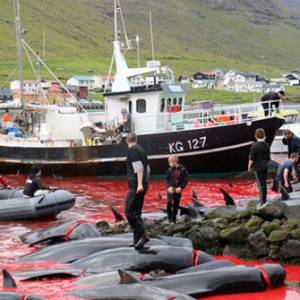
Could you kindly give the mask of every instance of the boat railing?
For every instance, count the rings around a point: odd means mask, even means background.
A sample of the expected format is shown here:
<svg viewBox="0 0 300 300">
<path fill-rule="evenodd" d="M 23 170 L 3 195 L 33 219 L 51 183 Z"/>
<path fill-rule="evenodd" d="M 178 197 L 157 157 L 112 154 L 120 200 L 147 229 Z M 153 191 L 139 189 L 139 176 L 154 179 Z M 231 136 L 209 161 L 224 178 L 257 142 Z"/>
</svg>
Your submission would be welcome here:
<svg viewBox="0 0 300 300">
<path fill-rule="evenodd" d="M 219 105 L 207 110 L 201 109 L 184 110 L 176 112 L 163 112 L 156 115 L 146 115 L 134 116 L 135 131 L 138 133 L 141 132 L 150 132 L 182 130 L 220 126 L 251 122 L 254 120 L 270 117 L 275 115 L 279 117 L 278 113 L 285 108 L 279 100 L 279 107 L 277 108 L 274 100 L 265 102 L 263 107 L 261 102 L 236 105 Z"/>
</svg>

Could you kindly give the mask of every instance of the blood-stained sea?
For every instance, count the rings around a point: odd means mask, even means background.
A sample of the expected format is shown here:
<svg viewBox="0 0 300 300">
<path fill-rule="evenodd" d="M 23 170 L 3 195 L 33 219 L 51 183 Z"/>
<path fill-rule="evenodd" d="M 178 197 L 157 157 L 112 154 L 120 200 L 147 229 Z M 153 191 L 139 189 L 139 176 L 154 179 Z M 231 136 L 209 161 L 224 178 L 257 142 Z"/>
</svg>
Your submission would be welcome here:
<svg viewBox="0 0 300 300">
<path fill-rule="evenodd" d="M 82 219 L 94 223 L 103 220 L 114 222 L 113 216 L 110 210 L 111 204 L 122 213 L 124 212 L 124 200 L 127 189 L 127 183 L 125 179 L 116 180 L 91 177 L 58 179 L 44 177 L 44 182 L 50 186 L 65 188 L 77 194 L 76 204 L 71 210 L 61 213 L 56 220 L 51 220 L 0 222 L 0 268 L 6 268 L 12 273 L 20 271 L 37 269 L 54 268 L 60 265 L 54 262 L 19 262 L 18 257 L 36 250 L 25 245 L 20 241 L 19 236 L 28 232 L 72 220 Z M 214 180 L 192 179 L 183 194 L 182 204 L 188 204 L 192 196 L 193 189 L 197 192 L 199 199 L 209 206 L 218 206 L 223 204 L 222 196 L 219 189 L 223 188 L 232 195 L 234 199 L 257 196 L 257 190 L 254 181 L 246 179 Z M 261 293 L 213 296 L 200 299 L 221 300 L 236 300 L 240 299 L 247 300 L 264 300 L 268 299 L 277 300 L 300 300 L 300 293 L 297 286 L 300 281 L 300 266 L 286 266 L 287 280 L 293 287 L 283 287 Z M 52 279 L 48 280 L 25 282 L 17 281 L 18 287 L 17 291 L 25 295 L 30 293 L 42 296 L 46 299 L 64 299 L 68 300 L 75 299 L 67 294 L 77 288 L 73 279 Z M 165 182 L 161 180 L 152 180 L 145 202 L 144 211 L 158 211 L 161 207 L 165 207 Z M 25 176 L 9 176 L 5 178 L 12 187 L 22 186 L 25 180 Z M 255 265 L 263 262 L 254 261 L 242 261 L 229 256 L 228 258 L 238 264 L 244 264 Z M 159 191 L 164 197 L 158 197 Z"/>
</svg>

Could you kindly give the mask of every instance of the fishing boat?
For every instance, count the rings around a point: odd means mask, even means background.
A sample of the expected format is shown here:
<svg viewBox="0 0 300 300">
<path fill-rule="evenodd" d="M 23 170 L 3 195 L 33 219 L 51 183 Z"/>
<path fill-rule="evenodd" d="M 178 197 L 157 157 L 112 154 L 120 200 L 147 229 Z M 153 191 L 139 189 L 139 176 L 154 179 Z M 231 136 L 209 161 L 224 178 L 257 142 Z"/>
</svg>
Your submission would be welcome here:
<svg viewBox="0 0 300 300">
<path fill-rule="evenodd" d="M 138 137 L 139 144 L 147 151 L 152 173 L 163 174 L 167 167 L 167 158 L 171 155 L 177 155 L 191 173 L 204 173 L 237 172 L 246 170 L 250 147 L 254 140 L 254 133 L 257 128 L 265 128 L 268 143 L 272 144 L 276 131 L 284 124 L 284 119 L 277 115 L 264 116 L 260 115 L 253 117 L 253 111 L 261 111 L 261 103 L 218 107 L 210 106 L 205 104 L 195 107 L 186 104 L 187 88 L 183 85 L 176 83 L 171 69 L 161 66 L 158 61 L 152 60 L 143 68 L 128 68 L 118 30 L 118 19 L 122 12 L 119 1 L 114 0 L 114 25 L 113 60 L 116 71 L 115 78 L 110 91 L 104 92 L 104 109 L 90 111 L 79 105 L 53 105 L 37 104 L 23 106 L 30 133 L 20 137 L 13 134 L 0 134 L 0 159 L 1 173 L 26 172 L 32 163 L 44 166 L 44 173 L 67 175 L 125 175 L 125 164 L 127 152 L 126 134 L 120 130 L 121 111 L 125 109 L 131 114 L 134 130 Z M 19 30 L 19 48 L 25 47 L 44 65 L 43 61 L 23 39 Z M 101 128 L 94 125 L 101 123 Z M 128 48 L 130 44 L 126 39 Z"/>
</svg>

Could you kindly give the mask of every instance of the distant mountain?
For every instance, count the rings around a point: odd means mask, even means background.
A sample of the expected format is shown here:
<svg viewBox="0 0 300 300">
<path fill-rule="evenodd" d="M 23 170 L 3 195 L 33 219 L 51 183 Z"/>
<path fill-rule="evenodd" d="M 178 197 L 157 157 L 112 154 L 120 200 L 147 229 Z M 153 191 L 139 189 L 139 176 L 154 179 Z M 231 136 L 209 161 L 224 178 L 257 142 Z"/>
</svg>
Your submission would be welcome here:
<svg viewBox="0 0 300 300">
<path fill-rule="evenodd" d="M 273 73 L 278 70 L 300 67 L 300 0 L 140 0 L 121 0 L 124 15 L 129 35 L 134 42 L 137 32 L 141 37 L 142 56 L 144 61 L 151 56 L 150 51 L 148 12 L 152 11 L 155 41 L 156 57 L 173 66 L 177 72 L 189 72 L 217 67 L 228 68 L 232 67 L 251 71 L 261 71 L 268 70 Z M 36 50 L 41 52 L 43 30 L 46 34 L 46 60 L 50 66 L 57 70 L 60 76 L 66 76 L 74 73 L 107 72 L 111 57 L 113 16 L 113 0 L 21 0 L 23 26 L 27 32 L 25 37 Z M 0 77 L 4 78 L 14 66 L 16 57 L 14 23 L 12 1 L 0 0 Z M 131 64 L 136 66 L 136 53 L 132 52 L 127 55 Z"/>
</svg>

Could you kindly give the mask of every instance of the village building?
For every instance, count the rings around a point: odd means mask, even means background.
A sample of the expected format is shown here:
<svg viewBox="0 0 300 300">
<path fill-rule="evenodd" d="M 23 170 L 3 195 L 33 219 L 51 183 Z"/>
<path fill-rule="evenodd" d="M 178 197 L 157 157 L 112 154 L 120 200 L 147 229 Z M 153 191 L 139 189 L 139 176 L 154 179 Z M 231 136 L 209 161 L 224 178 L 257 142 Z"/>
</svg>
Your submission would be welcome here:
<svg viewBox="0 0 300 300">
<path fill-rule="evenodd" d="M 95 81 L 92 76 L 81 75 L 77 75 L 68 79 L 66 84 L 67 84 L 68 87 L 78 88 L 83 87 L 85 87 L 89 90 L 93 90 L 94 88 L 94 83 Z"/>
<path fill-rule="evenodd" d="M 194 74 L 193 75 L 193 82 L 192 87 L 195 88 L 213 88 L 215 83 L 216 78 L 216 74 L 214 72 L 210 72 L 206 71 L 204 72 L 198 72 Z"/>
<path fill-rule="evenodd" d="M 266 82 L 259 74 L 255 73 L 246 73 L 230 71 L 226 74 L 225 75 L 224 80 L 222 85 L 224 90 L 234 92 L 254 92 L 259 93 L 263 92 Z"/>
<path fill-rule="evenodd" d="M 114 81 L 114 76 L 104 75 L 95 75 L 91 78 L 94 80 L 93 86 L 93 90 L 104 90 L 106 86 L 107 89 L 111 89 L 112 85 Z"/>
<path fill-rule="evenodd" d="M 191 79 L 190 81 L 190 76 L 188 75 L 180 75 L 178 79 L 179 82 L 183 84 L 187 84 L 190 83 Z"/>
</svg>

